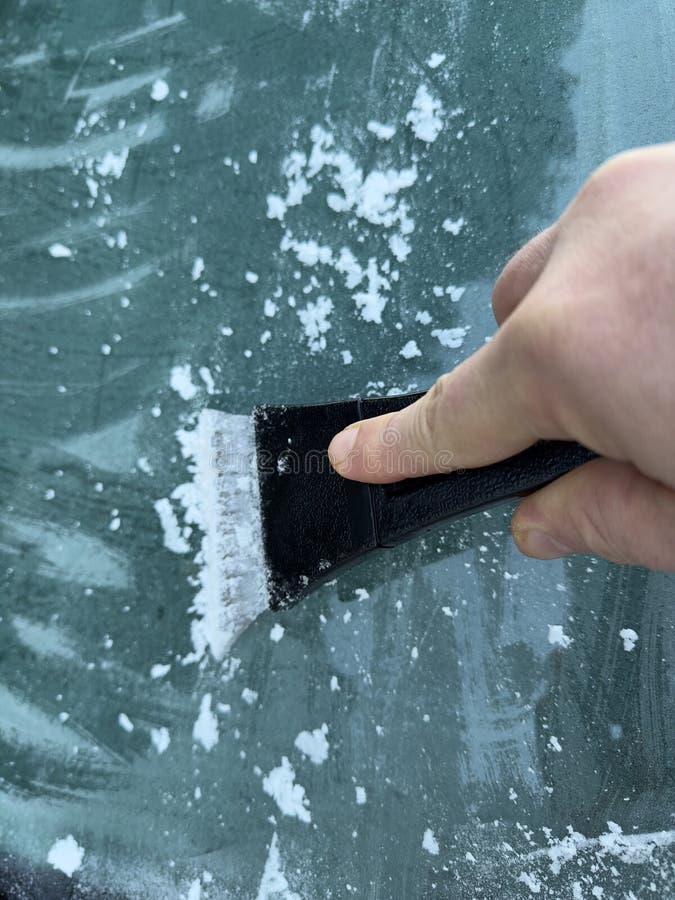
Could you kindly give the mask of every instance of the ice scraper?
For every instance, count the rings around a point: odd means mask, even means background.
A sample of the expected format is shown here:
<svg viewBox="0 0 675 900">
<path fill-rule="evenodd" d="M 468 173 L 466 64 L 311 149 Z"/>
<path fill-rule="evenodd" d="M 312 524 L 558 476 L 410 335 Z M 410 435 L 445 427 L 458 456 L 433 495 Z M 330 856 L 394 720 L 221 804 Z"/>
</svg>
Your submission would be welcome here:
<svg viewBox="0 0 675 900">
<path fill-rule="evenodd" d="M 213 524 L 220 529 L 217 553 L 232 595 L 256 593 L 262 606 L 276 610 L 291 606 L 320 583 L 334 577 L 336 573 L 370 551 L 391 547 L 429 528 L 535 490 L 592 458 L 594 454 L 576 443 L 560 441 L 540 442 L 515 456 L 487 467 L 410 479 L 387 485 L 368 485 L 344 479 L 331 469 L 326 450 L 333 435 L 354 421 L 398 410 L 417 399 L 421 393 L 382 398 L 357 399 L 304 406 L 257 406 L 251 418 L 212 412 L 211 452 L 219 483 L 220 521 Z"/>
</svg>

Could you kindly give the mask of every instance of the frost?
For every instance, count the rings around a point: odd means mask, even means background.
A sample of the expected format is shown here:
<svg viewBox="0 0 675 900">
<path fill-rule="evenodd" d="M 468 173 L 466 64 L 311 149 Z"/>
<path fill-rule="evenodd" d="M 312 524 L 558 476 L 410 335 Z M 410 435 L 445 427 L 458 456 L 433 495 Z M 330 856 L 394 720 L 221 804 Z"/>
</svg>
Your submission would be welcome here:
<svg viewBox="0 0 675 900">
<path fill-rule="evenodd" d="M 194 398 L 197 393 L 198 389 L 193 383 L 191 377 L 191 366 L 188 364 L 184 365 L 178 365 L 173 367 L 170 374 L 170 387 L 179 394 L 184 401 L 188 401 Z"/>
<path fill-rule="evenodd" d="M 624 628 L 618 633 L 623 642 L 624 651 L 630 652 L 634 649 L 639 638 L 637 632 L 630 628 Z"/>
<path fill-rule="evenodd" d="M 564 634 L 563 626 L 559 625 L 548 625 L 548 642 L 554 646 L 559 646 L 562 648 L 568 648 L 571 644 L 573 642 L 571 638 Z"/>
<path fill-rule="evenodd" d="M 423 83 L 418 88 L 413 101 L 412 107 L 406 117 L 406 123 L 410 125 L 416 137 L 427 143 L 433 143 L 437 138 L 442 128 L 443 124 L 441 116 L 443 111 L 441 101 L 432 96 L 427 85 Z"/>
<path fill-rule="evenodd" d="M 200 743 L 204 749 L 208 752 L 218 743 L 219 738 L 219 734 L 217 718 L 211 709 L 211 703 L 212 697 L 210 693 L 206 693 L 203 697 L 201 702 L 199 715 L 194 724 L 192 735 L 194 741 Z"/>
<path fill-rule="evenodd" d="M 178 554 L 183 554 L 189 552 L 190 546 L 181 532 L 179 524 L 169 499 L 163 498 L 156 501 L 154 505 L 154 509 L 159 517 L 163 532 L 163 542 L 165 547 L 171 551 Z"/>
<path fill-rule="evenodd" d="M 282 813 L 287 816 L 298 818 L 301 822 L 311 823 L 311 815 L 309 809 L 309 802 L 305 794 L 304 787 L 295 783 L 295 772 L 287 757 L 283 756 L 280 766 L 272 769 L 268 775 L 264 777 L 262 784 L 264 792 L 274 800 Z"/>
<path fill-rule="evenodd" d="M 461 347 L 464 341 L 468 329 L 464 327 L 457 327 L 446 329 L 435 329 L 431 331 L 431 335 L 439 340 L 442 346 L 454 349 Z"/>
<path fill-rule="evenodd" d="M 410 339 L 398 353 L 406 359 L 410 359 L 416 357 L 421 357 L 422 354 L 417 345 L 416 341 Z"/>
<path fill-rule="evenodd" d="M 300 896 L 289 889 L 289 885 L 283 871 L 278 845 L 278 839 L 276 831 L 272 839 L 260 884 L 256 900 L 301 900 Z"/>
<path fill-rule="evenodd" d="M 321 727 L 310 731 L 303 731 L 299 733 L 295 740 L 295 746 L 300 752 L 306 756 L 316 765 L 322 764 L 328 757 L 329 743 L 326 737 L 328 733 L 328 726 L 324 723 Z"/>
<path fill-rule="evenodd" d="M 438 841 L 437 840 L 432 829 L 428 828 L 424 831 L 422 846 L 430 855 L 438 855 L 440 850 Z"/>
<path fill-rule="evenodd" d="M 69 877 L 72 877 L 73 873 L 81 867 L 85 851 L 70 833 L 66 838 L 59 839 L 53 844 L 48 853 L 47 862 L 56 869 L 61 871 Z"/>
</svg>

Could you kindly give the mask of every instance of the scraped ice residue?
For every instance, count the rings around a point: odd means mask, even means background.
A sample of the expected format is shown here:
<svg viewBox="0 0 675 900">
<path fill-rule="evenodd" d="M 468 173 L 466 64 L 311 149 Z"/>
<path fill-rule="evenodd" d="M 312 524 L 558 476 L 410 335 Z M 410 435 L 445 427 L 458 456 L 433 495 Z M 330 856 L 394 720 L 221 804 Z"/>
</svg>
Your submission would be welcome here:
<svg viewBox="0 0 675 900">
<path fill-rule="evenodd" d="M 300 895 L 291 891 L 288 881 L 284 873 L 278 843 L 278 837 L 276 831 L 272 838 L 262 877 L 260 883 L 256 900 L 301 900 Z"/>
<path fill-rule="evenodd" d="M 219 737 L 219 730 L 217 718 L 211 707 L 212 701 L 212 694 L 206 693 L 203 697 L 200 706 L 198 717 L 194 724 L 192 733 L 194 741 L 198 743 L 208 752 L 218 743 Z"/>
<path fill-rule="evenodd" d="M 56 840 L 50 849 L 47 856 L 47 862 L 56 869 L 71 877 L 80 868 L 83 861 L 85 852 L 84 848 L 79 845 L 71 833 L 67 837 Z"/>
<path fill-rule="evenodd" d="M 440 850 L 439 844 L 432 829 L 427 828 L 424 833 L 422 842 L 422 846 L 424 850 L 431 855 L 436 856 L 439 854 Z"/>
<path fill-rule="evenodd" d="M 311 823 L 311 814 L 309 810 L 309 801 L 306 796 L 304 787 L 295 783 L 295 770 L 288 759 L 284 755 L 280 765 L 274 768 L 264 777 L 262 785 L 264 792 L 274 800 L 283 815 L 298 818 L 301 822 Z"/>
<path fill-rule="evenodd" d="M 321 727 L 311 731 L 303 731 L 298 734 L 295 740 L 295 747 L 305 756 L 309 758 L 314 765 L 320 765 L 328 758 L 329 748 L 329 743 L 327 739 L 328 731 L 328 726 L 324 723 Z"/>
<path fill-rule="evenodd" d="M 202 661 L 207 653 L 221 661 L 244 628 L 266 609 L 268 603 L 258 504 L 258 488 L 254 452 L 253 423 L 250 417 L 229 415 L 204 408 L 191 426 L 175 432 L 192 479 L 175 488 L 157 512 L 163 519 L 165 544 L 176 553 L 184 553 L 184 544 L 194 531 L 199 538 L 194 559 L 198 569 L 196 579 L 198 590 L 189 609 L 194 615 L 191 625 L 193 652 L 183 659 L 184 663 Z"/>
</svg>

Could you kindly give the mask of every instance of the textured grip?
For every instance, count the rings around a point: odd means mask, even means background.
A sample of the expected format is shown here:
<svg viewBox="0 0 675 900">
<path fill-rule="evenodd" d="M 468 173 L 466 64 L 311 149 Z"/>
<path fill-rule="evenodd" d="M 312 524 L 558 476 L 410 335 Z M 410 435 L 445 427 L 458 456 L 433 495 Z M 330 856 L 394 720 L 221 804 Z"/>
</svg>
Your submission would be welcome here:
<svg viewBox="0 0 675 900">
<path fill-rule="evenodd" d="M 542 441 L 514 456 L 500 462 L 480 468 L 459 470 L 448 474 L 409 479 L 391 484 L 371 486 L 371 503 L 377 543 L 380 547 L 392 546 L 441 522 L 466 515 L 532 492 L 593 458 L 597 455 L 577 443 L 561 441 Z M 363 418 L 399 410 L 423 395 L 415 394 L 361 401 L 359 413 Z"/>
</svg>

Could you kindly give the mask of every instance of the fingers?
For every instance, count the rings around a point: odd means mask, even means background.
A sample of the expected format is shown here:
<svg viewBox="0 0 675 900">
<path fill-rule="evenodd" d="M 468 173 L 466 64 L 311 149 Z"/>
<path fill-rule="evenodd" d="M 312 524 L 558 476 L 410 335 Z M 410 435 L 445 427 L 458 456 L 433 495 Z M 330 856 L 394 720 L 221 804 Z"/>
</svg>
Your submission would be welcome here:
<svg viewBox="0 0 675 900">
<path fill-rule="evenodd" d="M 494 287 L 492 301 L 495 318 L 500 325 L 504 322 L 535 284 L 549 259 L 554 246 L 557 232 L 557 225 L 553 225 L 537 235 L 516 253 L 503 269 Z"/>
<path fill-rule="evenodd" d="M 531 410 L 532 399 L 538 396 L 539 384 L 535 366 L 527 364 L 527 353 L 521 352 L 518 344 L 522 330 L 505 328 L 497 337 L 451 372 L 441 377 L 425 396 L 401 411 L 355 423 L 333 439 L 328 450 L 332 465 L 344 478 L 375 483 L 385 483 L 426 474 L 480 466 L 505 458 L 529 446 L 539 437 L 565 437 L 546 433 L 545 426 Z"/>
<path fill-rule="evenodd" d="M 593 553 L 618 563 L 637 564 L 660 570 L 675 571 L 675 491 L 643 475 L 630 464 L 597 459 L 566 475 L 522 501 L 515 512 L 512 523 L 514 538 L 519 549 L 527 555 L 543 559 L 555 558 L 573 553 Z"/>
</svg>

